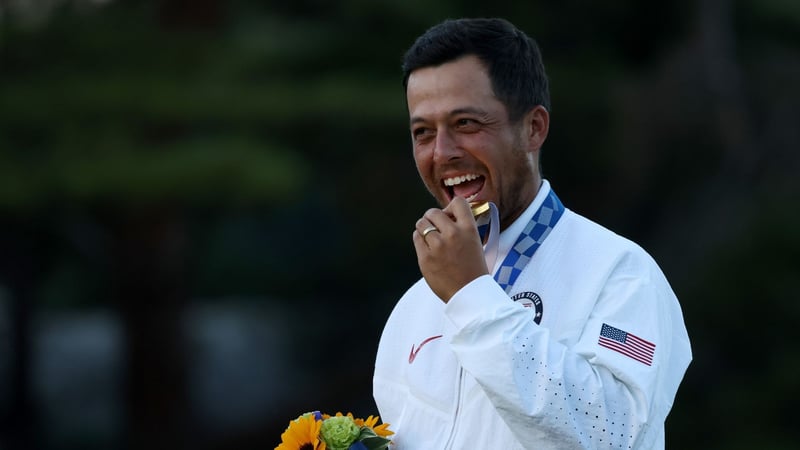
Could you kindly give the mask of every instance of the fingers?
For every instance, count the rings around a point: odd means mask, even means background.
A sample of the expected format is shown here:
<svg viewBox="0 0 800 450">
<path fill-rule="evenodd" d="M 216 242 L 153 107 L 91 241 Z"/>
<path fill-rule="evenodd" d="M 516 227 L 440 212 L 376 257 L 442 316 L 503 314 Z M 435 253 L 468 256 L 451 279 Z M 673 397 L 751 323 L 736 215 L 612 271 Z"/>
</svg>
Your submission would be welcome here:
<svg viewBox="0 0 800 450">
<path fill-rule="evenodd" d="M 434 208 L 427 210 L 423 217 L 428 220 L 431 224 L 436 226 L 441 231 L 445 233 L 449 225 L 455 224 L 469 226 L 474 224 L 474 220 L 469 203 L 463 197 L 456 197 L 443 209 L 438 209 Z"/>
<path fill-rule="evenodd" d="M 423 242 L 427 245 L 429 245 L 429 239 L 433 239 L 440 236 L 441 232 L 440 228 L 434 223 L 440 223 L 443 227 L 449 219 L 440 217 L 442 211 L 433 209 L 428 211 L 425 215 L 417 221 L 413 235 L 415 244 L 418 241 Z M 428 218 L 429 213 L 436 218 Z M 435 210 L 440 213 L 436 215 Z"/>
<path fill-rule="evenodd" d="M 454 219 L 456 223 L 472 224 L 474 220 L 469 203 L 462 197 L 456 196 L 443 210 L 443 212 Z"/>
<path fill-rule="evenodd" d="M 456 228 L 460 228 L 465 227 L 474 228 L 475 224 L 475 220 L 471 212 L 469 203 L 463 197 L 456 197 L 443 209 L 431 208 L 424 213 L 423 217 L 417 221 L 413 235 L 414 239 L 421 238 L 428 246 L 443 236 L 453 235 Z"/>
</svg>

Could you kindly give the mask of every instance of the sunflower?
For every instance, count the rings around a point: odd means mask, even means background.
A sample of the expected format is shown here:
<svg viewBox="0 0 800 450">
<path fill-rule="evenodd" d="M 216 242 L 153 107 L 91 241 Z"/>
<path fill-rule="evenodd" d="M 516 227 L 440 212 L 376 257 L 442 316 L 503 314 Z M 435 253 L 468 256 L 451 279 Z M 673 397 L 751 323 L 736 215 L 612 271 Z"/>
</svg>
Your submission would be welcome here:
<svg viewBox="0 0 800 450">
<path fill-rule="evenodd" d="M 319 439 L 319 432 L 322 422 L 316 419 L 313 414 L 306 414 L 290 422 L 289 426 L 281 436 L 282 442 L 275 450 L 326 450 L 326 444 Z"/>
</svg>

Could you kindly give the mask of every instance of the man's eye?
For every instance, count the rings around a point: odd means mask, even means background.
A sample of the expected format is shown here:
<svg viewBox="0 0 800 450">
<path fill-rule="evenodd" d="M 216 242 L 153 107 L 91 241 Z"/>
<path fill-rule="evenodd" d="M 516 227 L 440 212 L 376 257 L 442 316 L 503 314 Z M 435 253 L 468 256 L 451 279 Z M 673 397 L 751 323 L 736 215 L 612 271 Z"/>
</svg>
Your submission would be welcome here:
<svg viewBox="0 0 800 450">
<path fill-rule="evenodd" d="M 477 121 L 467 118 L 460 118 L 462 119 L 458 119 L 456 123 L 458 127 L 463 128 L 477 125 Z"/>
<path fill-rule="evenodd" d="M 412 134 L 414 138 L 421 138 L 427 135 L 431 134 L 429 129 L 425 128 L 417 128 L 412 131 Z"/>
</svg>

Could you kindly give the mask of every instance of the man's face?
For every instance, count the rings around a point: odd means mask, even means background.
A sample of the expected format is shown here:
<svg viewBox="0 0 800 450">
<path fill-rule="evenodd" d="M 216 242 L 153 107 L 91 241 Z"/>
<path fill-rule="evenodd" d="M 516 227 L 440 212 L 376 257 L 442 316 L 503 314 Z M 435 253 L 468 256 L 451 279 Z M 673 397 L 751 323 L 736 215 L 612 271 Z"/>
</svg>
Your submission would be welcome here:
<svg viewBox="0 0 800 450">
<path fill-rule="evenodd" d="M 423 182 L 443 208 L 457 195 L 471 201 L 492 201 L 498 206 L 503 229 L 520 215 L 538 191 L 539 179 L 536 159 L 539 148 L 529 140 L 531 125 L 524 117 L 518 124 L 510 124 L 505 106 L 495 97 L 487 71 L 476 56 L 468 56 L 439 66 L 422 68 L 411 73 L 407 86 L 407 99 L 415 162 Z"/>
</svg>

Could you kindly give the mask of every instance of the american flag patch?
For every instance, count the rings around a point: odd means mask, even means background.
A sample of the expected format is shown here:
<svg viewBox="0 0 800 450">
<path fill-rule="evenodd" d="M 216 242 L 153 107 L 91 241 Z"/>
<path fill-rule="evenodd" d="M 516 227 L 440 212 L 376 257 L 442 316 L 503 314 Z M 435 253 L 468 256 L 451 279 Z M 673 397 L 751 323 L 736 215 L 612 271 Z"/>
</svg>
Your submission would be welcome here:
<svg viewBox="0 0 800 450">
<path fill-rule="evenodd" d="M 611 326 L 604 323 L 601 329 L 598 344 L 603 347 L 613 350 L 640 362 L 649 366 L 651 365 L 656 345 L 632 334 Z"/>
</svg>

